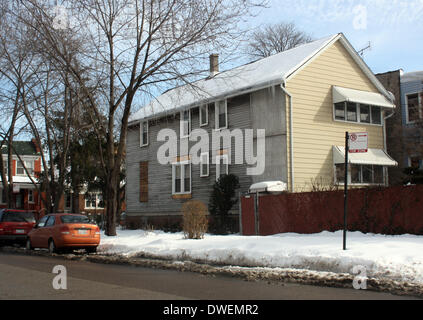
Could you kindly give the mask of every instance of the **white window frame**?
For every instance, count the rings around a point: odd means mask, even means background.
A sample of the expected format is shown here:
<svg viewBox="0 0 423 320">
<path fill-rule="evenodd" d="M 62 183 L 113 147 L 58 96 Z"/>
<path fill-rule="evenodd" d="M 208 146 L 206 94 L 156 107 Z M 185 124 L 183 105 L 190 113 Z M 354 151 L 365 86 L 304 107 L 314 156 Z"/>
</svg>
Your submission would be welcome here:
<svg viewBox="0 0 423 320">
<path fill-rule="evenodd" d="M 9 170 L 8 172 L 9 168 L 8 167 L 8 163 L 7 159 L 2 158 L 3 162 L 3 166 L 5 170 L 5 174 L 7 177 Z"/>
<path fill-rule="evenodd" d="M 28 189 L 28 203 L 30 204 L 34 204 L 35 202 L 34 195 L 34 191 L 32 189 Z"/>
<path fill-rule="evenodd" d="M 149 145 L 149 122 L 147 121 L 143 121 L 141 122 L 140 123 L 140 147 L 144 147 Z M 144 141 L 143 137 L 144 129 L 145 125 L 147 128 L 147 141 Z"/>
<path fill-rule="evenodd" d="M 220 100 L 215 102 L 215 130 L 223 130 L 228 128 L 228 114 L 227 105 L 227 101 L 226 99 L 224 100 Z M 225 104 L 225 118 L 226 122 L 224 127 L 220 127 L 219 118 L 219 103 L 223 101 Z"/>
<path fill-rule="evenodd" d="M 415 119 L 414 121 L 410 121 L 409 118 L 409 111 L 408 100 L 408 96 L 417 94 L 418 100 L 418 107 L 419 117 L 421 120 L 423 116 L 422 105 L 423 104 L 422 97 L 422 91 L 418 91 L 420 92 L 410 92 L 405 94 L 405 102 L 406 120 L 406 124 L 414 124 L 416 123 Z"/>
<path fill-rule="evenodd" d="M 355 186 L 376 186 L 385 185 L 386 183 L 386 173 L 385 166 L 371 165 L 374 166 L 382 167 L 383 176 L 382 178 L 383 182 L 381 183 L 373 183 L 375 182 L 369 183 L 365 183 L 361 182 L 357 183 L 356 182 L 352 182 L 351 167 L 351 166 L 355 164 L 349 164 L 348 167 L 348 185 Z M 343 185 L 345 181 L 339 181 L 337 180 L 336 167 L 336 163 L 334 166 L 334 181 L 336 185 Z M 364 170 L 360 169 L 360 181 L 363 181 L 363 171 Z M 364 165 L 357 165 L 361 167 L 366 166 Z M 374 182 L 374 170 L 373 173 L 373 179 L 372 179 Z"/>
<path fill-rule="evenodd" d="M 188 110 L 184 110 L 180 112 L 180 138 L 186 138 L 190 136 L 192 130 L 191 119 L 191 111 L 190 109 Z M 189 113 L 188 126 L 188 133 L 186 136 L 184 133 L 184 121 L 185 123 L 184 116 L 184 112 L 188 112 Z"/>
<path fill-rule="evenodd" d="M 208 125 L 208 104 L 204 104 L 199 107 L 199 115 L 200 127 L 203 127 Z M 203 124 L 203 116 L 202 109 L 205 108 L 205 116 L 206 120 Z"/>
<path fill-rule="evenodd" d="M 216 158 L 216 180 L 217 182 L 220 177 L 221 174 L 220 161 L 222 159 L 226 160 L 224 161 L 226 168 L 226 175 L 230 174 L 229 173 L 229 165 L 228 156 L 227 154 L 223 154 L 221 155 L 217 155 Z"/>
<path fill-rule="evenodd" d="M 200 177 L 208 177 L 210 173 L 210 167 L 209 152 L 205 152 L 200 154 Z M 203 168 L 204 164 L 208 164 L 207 165 L 207 172 L 205 173 L 203 172 Z M 206 163 L 203 162 L 204 157 L 208 158 Z"/>
<path fill-rule="evenodd" d="M 85 194 L 84 197 L 84 208 L 87 209 L 104 209 L 104 207 L 100 207 L 99 204 L 100 200 L 99 198 L 99 194 L 97 193 L 89 193 Z M 95 206 L 92 206 L 92 199 L 90 199 L 90 206 L 87 206 L 87 199 L 85 198 L 88 194 L 92 197 L 95 197 Z"/>
<path fill-rule="evenodd" d="M 27 174 L 25 170 L 26 167 L 27 170 L 31 176 L 34 174 L 34 160 L 24 160 L 23 158 L 23 166 L 20 168 L 19 168 L 19 164 L 21 164 L 21 161 L 18 159 L 16 159 L 16 175 L 19 176 L 26 176 Z M 21 169 L 23 170 L 23 173 L 18 173 L 18 169 Z M 30 164 L 30 166 L 27 165 Z M 25 168 L 24 167 L 25 165 Z"/>
<path fill-rule="evenodd" d="M 182 195 L 191 194 L 192 192 L 192 174 L 191 161 L 189 160 L 185 160 L 187 161 L 183 161 L 172 163 L 172 195 Z M 175 182 L 176 178 L 175 174 L 177 165 L 181 167 L 181 179 L 180 177 L 181 183 L 181 191 L 176 193 L 175 188 Z M 187 163 L 189 166 L 190 178 L 189 191 L 183 190 L 184 183 L 185 179 L 185 170 Z"/>
<path fill-rule="evenodd" d="M 333 121 L 339 122 L 343 123 L 358 124 L 369 126 L 375 126 L 382 127 L 383 125 L 383 114 L 382 116 L 383 109 L 382 107 L 374 105 L 355 103 L 356 107 L 357 121 L 349 121 L 348 119 L 347 106 L 347 102 L 344 102 L 344 104 L 345 120 L 336 119 L 335 110 L 335 104 L 333 104 Z M 362 105 L 367 105 L 371 108 L 369 109 L 370 113 L 370 123 L 364 122 L 361 121 L 361 111 L 360 106 Z M 380 109 L 380 115 L 381 123 L 379 124 L 373 123 L 373 119 L 372 110 L 375 107 Z"/>
</svg>

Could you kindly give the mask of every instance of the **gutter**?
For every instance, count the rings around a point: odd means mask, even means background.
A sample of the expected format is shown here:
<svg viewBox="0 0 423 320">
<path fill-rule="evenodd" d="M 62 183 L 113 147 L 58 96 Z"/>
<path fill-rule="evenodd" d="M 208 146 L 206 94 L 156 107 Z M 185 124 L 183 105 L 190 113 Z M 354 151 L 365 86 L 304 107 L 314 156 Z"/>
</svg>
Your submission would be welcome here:
<svg viewBox="0 0 423 320">
<path fill-rule="evenodd" d="M 280 86 L 281 88 L 288 97 L 289 95 L 289 124 L 290 144 L 290 175 L 291 179 L 290 184 L 291 192 L 294 192 L 294 162 L 293 151 L 294 147 L 293 140 L 293 121 L 292 100 L 292 96 L 285 88 L 286 83 L 286 79 L 283 79 L 283 82 Z"/>
<path fill-rule="evenodd" d="M 383 128 L 384 149 L 385 153 L 388 154 L 387 149 L 387 142 L 386 125 L 386 120 L 392 117 L 395 113 L 395 109 L 393 109 L 393 110 L 388 116 L 384 117 Z M 388 172 L 385 172 L 386 182 L 386 186 L 390 185 L 389 184 L 389 177 L 387 173 Z M 392 97 L 391 102 L 393 103 L 395 99 L 396 98 Z M 384 169 L 387 171 L 387 168 Z"/>
</svg>

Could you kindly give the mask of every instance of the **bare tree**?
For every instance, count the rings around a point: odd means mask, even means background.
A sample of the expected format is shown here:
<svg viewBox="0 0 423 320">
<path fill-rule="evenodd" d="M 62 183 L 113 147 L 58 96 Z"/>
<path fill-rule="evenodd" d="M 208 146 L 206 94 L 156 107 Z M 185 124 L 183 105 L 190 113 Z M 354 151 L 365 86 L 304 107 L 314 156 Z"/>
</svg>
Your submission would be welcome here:
<svg viewBox="0 0 423 320">
<path fill-rule="evenodd" d="M 151 97 L 150 93 L 158 92 L 156 87 L 164 83 L 185 82 L 205 71 L 196 61 L 209 55 L 212 51 L 224 48 L 238 37 L 238 25 L 253 7 L 262 4 L 247 0 L 86 0 L 63 1 L 63 5 L 67 7 L 67 15 L 60 20 L 66 22 L 66 28 L 55 28 L 55 18 L 50 9 L 43 1 L 33 0 L 20 1 L 31 14 L 31 19 L 25 19 L 25 23 L 37 33 L 37 38 L 56 65 L 69 73 L 89 102 L 89 111 L 99 142 L 99 157 L 106 181 L 105 203 L 106 207 L 106 234 L 111 236 L 116 235 L 116 216 L 119 193 L 120 176 L 126 145 L 128 119 L 134 104 Z M 78 43 L 79 55 L 69 57 L 67 49 L 74 43 Z M 101 147 L 101 143 L 105 138 L 107 147 L 104 153 Z M 102 115 L 106 115 L 106 124 L 97 121 Z"/>
<path fill-rule="evenodd" d="M 312 37 L 302 31 L 298 30 L 294 23 L 281 23 L 273 25 L 268 25 L 252 33 L 248 42 L 247 49 L 249 55 L 253 58 L 264 58 L 290 49 L 312 41 Z"/>
</svg>

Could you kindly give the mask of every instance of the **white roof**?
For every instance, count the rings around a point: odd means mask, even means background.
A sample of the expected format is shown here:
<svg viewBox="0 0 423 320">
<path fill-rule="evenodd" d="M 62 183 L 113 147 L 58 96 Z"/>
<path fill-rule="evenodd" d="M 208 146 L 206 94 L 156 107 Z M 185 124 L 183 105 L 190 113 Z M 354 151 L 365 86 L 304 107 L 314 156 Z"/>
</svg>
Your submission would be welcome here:
<svg viewBox="0 0 423 320">
<path fill-rule="evenodd" d="M 386 97 L 379 93 L 370 92 L 351 89 L 334 86 L 333 89 L 333 97 L 334 103 L 343 102 L 345 101 L 350 102 L 365 104 L 383 107 L 388 108 L 395 108 L 395 105 L 390 102 Z"/>
<path fill-rule="evenodd" d="M 13 176 L 13 182 L 14 184 L 25 185 L 30 188 L 35 188 L 31 180 L 28 176 L 15 176 L 17 175 Z M 38 179 L 36 177 L 32 177 L 35 183 L 38 183 Z M 2 180 L 0 176 L 0 178 L 0 183 Z"/>
<path fill-rule="evenodd" d="M 318 40 L 314 41 L 246 65 L 241 66 L 231 70 L 219 73 L 212 78 L 200 80 L 190 85 L 186 85 L 172 89 L 160 96 L 131 116 L 128 122 L 131 122 L 169 112 L 174 112 L 185 107 L 194 106 L 203 103 L 207 103 L 217 99 L 224 98 L 237 93 L 248 92 L 253 89 L 269 87 L 269 86 L 280 84 L 291 74 L 320 51 L 324 47 L 340 36 L 338 34 Z"/>
<path fill-rule="evenodd" d="M 401 77 L 401 82 L 407 82 L 423 80 L 423 71 L 414 71 L 416 72 L 411 72 L 402 74 Z"/>
<path fill-rule="evenodd" d="M 368 152 L 364 153 L 349 153 L 348 158 L 348 163 L 352 164 L 363 165 L 369 165 L 392 166 L 396 166 L 399 164 L 395 160 L 390 157 L 384 150 L 380 149 L 368 149 Z M 345 147 L 339 146 L 333 146 L 333 154 L 334 164 L 341 164 L 345 163 Z"/>
<path fill-rule="evenodd" d="M 287 184 L 281 181 L 266 181 L 262 182 L 256 183 L 250 186 L 249 191 L 250 193 L 261 192 L 283 192 L 288 190 L 287 188 Z"/>
</svg>

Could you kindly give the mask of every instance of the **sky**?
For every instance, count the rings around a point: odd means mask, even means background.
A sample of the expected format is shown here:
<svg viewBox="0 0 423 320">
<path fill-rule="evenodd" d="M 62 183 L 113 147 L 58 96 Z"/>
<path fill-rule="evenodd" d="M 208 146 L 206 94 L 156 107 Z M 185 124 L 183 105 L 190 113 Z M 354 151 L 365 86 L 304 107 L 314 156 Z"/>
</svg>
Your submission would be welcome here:
<svg viewBox="0 0 423 320">
<path fill-rule="evenodd" d="M 300 30 L 304 31 L 317 39 L 342 32 L 352 44 L 357 51 L 366 47 L 371 43 L 371 49 L 364 52 L 363 58 L 374 73 L 379 73 L 401 69 L 408 72 L 423 70 L 423 0 L 327 0 L 269 0 L 268 8 L 261 9 L 257 16 L 249 21 L 249 27 L 253 28 L 265 24 L 275 24 L 281 22 L 294 22 Z"/>
</svg>

